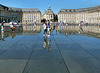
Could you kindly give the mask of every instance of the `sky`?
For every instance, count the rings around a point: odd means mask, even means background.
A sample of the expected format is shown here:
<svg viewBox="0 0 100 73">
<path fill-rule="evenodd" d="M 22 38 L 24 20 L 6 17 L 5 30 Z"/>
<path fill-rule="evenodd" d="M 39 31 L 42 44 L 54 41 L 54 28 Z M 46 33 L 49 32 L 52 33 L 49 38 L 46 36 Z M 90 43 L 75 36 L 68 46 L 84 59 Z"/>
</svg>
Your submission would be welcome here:
<svg viewBox="0 0 100 73">
<path fill-rule="evenodd" d="M 51 8 L 55 14 L 59 14 L 57 13 L 62 9 L 73 9 L 86 8 L 90 7 L 99 6 L 100 4 L 100 0 L 0 0 L 0 4 L 11 7 L 22 8 L 38 8 L 40 10 L 43 15 L 45 9 L 46 11 L 49 7 L 50 4 Z"/>
</svg>

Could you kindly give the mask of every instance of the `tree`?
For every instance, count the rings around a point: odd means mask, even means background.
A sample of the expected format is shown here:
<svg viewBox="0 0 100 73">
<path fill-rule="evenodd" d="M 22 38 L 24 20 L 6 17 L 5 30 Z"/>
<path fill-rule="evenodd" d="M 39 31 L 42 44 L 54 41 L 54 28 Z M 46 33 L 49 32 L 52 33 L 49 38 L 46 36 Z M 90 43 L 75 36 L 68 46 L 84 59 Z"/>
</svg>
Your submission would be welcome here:
<svg viewBox="0 0 100 73">
<path fill-rule="evenodd" d="M 54 18 L 54 22 L 57 21 L 58 21 L 58 17 L 55 13 Z"/>
</svg>

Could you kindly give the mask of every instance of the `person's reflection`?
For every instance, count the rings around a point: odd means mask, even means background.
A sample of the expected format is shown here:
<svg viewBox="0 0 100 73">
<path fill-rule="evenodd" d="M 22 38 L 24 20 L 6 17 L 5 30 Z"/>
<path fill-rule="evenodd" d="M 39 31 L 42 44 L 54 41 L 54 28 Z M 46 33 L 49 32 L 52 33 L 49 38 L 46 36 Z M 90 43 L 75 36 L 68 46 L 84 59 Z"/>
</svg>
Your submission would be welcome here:
<svg viewBox="0 0 100 73">
<path fill-rule="evenodd" d="M 34 32 L 36 32 L 36 27 L 37 29 L 36 25 L 36 22 L 34 22 Z"/>
<path fill-rule="evenodd" d="M 62 34 L 62 30 L 58 31 L 61 33 L 59 34 Z"/>
<path fill-rule="evenodd" d="M 26 25 L 26 32 L 27 30 L 27 20 L 26 23 L 25 27 Z"/>
<path fill-rule="evenodd" d="M 67 29 L 68 24 L 66 24 L 66 36 L 68 36 L 68 27 Z"/>
<path fill-rule="evenodd" d="M 79 25 L 79 34 L 82 33 L 83 33 L 83 21 L 81 21 Z"/>
<path fill-rule="evenodd" d="M 2 41 L 5 42 L 4 37 L 4 33 L 1 34 L 2 38 Z"/>
<path fill-rule="evenodd" d="M 11 34 L 12 38 L 12 40 L 15 36 L 15 32 L 12 32 L 12 36 Z"/>
<path fill-rule="evenodd" d="M 55 25 L 55 34 L 57 34 L 57 22 Z"/>
<path fill-rule="evenodd" d="M 49 52 L 50 48 L 51 50 L 50 43 L 51 41 L 49 36 L 48 44 L 48 48 L 47 52 Z"/>
<path fill-rule="evenodd" d="M 50 41 L 50 36 L 47 42 L 47 37 L 44 36 L 43 39 L 44 37 L 44 43 L 43 44 L 44 50 L 46 50 L 46 48 L 48 53 L 51 48 L 50 45 L 51 39 Z M 49 49 L 47 49 L 47 48 L 48 48 Z"/>
<path fill-rule="evenodd" d="M 44 40 L 44 45 L 43 43 L 44 50 L 46 50 L 47 44 L 47 37 L 43 36 Z"/>
<path fill-rule="evenodd" d="M 55 30 L 55 34 L 57 34 L 57 27 Z"/>
<path fill-rule="evenodd" d="M 68 38 L 68 33 L 66 29 L 66 35 Z"/>
</svg>

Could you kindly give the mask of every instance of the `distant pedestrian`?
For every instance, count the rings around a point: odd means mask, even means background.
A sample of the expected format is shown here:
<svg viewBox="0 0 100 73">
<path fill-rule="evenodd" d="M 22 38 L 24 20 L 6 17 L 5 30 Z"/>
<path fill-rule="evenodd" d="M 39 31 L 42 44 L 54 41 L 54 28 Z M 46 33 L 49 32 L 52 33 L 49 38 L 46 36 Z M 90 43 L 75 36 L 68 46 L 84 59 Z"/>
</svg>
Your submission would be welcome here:
<svg viewBox="0 0 100 73">
<path fill-rule="evenodd" d="M 26 32 L 27 30 L 27 20 L 26 22 Z"/>
<path fill-rule="evenodd" d="M 36 33 L 36 22 L 34 22 L 34 30 Z"/>
<path fill-rule="evenodd" d="M 66 23 L 66 30 L 68 30 L 68 23 Z"/>
<path fill-rule="evenodd" d="M 4 25 L 5 21 L 3 21 L 1 25 L 1 29 L 2 33 L 4 33 L 5 27 Z"/>
<path fill-rule="evenodd" d="M 59 28 L 60 26 L 60 31 L 61 29 L 62 22 L 60 20 Z"/>
<path fill-rule="evenodd" d="M 88 27 L 88 23 L 86 23 L 86 27 Z"/>
<path fill-rule="evenodd" d="M 17 20 L 17 32 L 19 29 L 19 22 Z"/>
<path fill-rule="evenodd" d="M 17 25 L 19 25 L 19 22 L 17 20 Z"/>
<path fill-rule="evenodd" d="M 83 34 L 83 26 L 82 28 L 83 25 L 82 20 L 79 25 L 79 33 L 81 33 L 82 32 Z"/>
<path fill-rule="evenodd" d="M 9 23 L 11 24 L 10 27 L 12 30 L 14 32 L 16 28 L 15 27 L 15 26 L 13 22 Z"/>
<path fill-rule="evenodd" d="M 61 30 L 63 30 L 64 21 L 63 23 L 62 21 Z"/>
<path fill-rule="evenodd" d="M 84 25 L 82 20 L 81 23 L 82 27 Z"/>
</svg>

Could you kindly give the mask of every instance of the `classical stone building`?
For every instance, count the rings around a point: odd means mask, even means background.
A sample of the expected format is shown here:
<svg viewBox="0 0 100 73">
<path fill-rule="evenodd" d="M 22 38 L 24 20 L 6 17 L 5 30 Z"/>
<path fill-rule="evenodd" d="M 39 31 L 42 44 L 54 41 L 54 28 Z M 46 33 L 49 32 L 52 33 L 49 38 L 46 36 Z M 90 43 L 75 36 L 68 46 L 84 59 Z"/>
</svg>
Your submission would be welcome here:
<svg viewBox="0 0 100 73">
<path fill-rule="evenodd" d="M 58 14 L 58 22 L 61 22 L 59 21 L 66 23 L 72 23 L 76 24 L 81 22 L 79 21 L 83 21 L 84 23 L 95 24 L 100 24 L 100 6 L 96 6 L 96 7 L 85 8 L 81 9 L 61 9 L 59 13 Z"/>
<path fill-rule="evenodd" d="M 37 9 L 24 9 L 18 8 L 8 7 L 0 4 L 0 24 L 4 19 L 7 23 L 13 21 L 14 22 L 19 21 L 24 24 L 27 20 L 28 25 L 29 24 L 34 23 L 34 22 L 39 23 L 41 22 L 41 12 Z"/>
<path fill-rule="evenodd" d="M 22 9 L 23 15 L 23 19 L 22 17 L 23 23 L 26 23 L 26 21 L 31 24 L 32 23 L 36 22 L 37 23 L 41 23 L 41 12 L 37 9 Z"/>
<path fill-rule="evenodd" d="M 45 10 L 43 15 L 41 17 L 41 21 L 43 19 L 50 20 L 52 23 L 54 20 L 54 15 L 55 15 L 51 8 L 50 7 L 49 5 L 49 9 L 47 11 Z"/>
<path fill-rule="evenodd" d="M 15 21 L 22 21 L 22 9 L 18 8 L 8 7 L 1 5 L 0 6 L 0 24 L 4 19 L 6 22 Z"/>
</svg>

